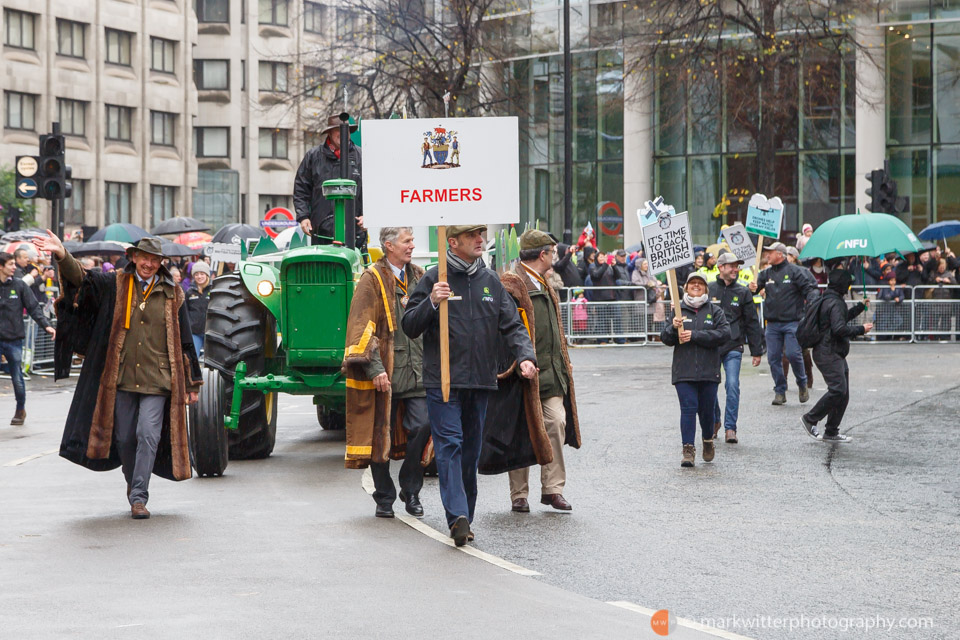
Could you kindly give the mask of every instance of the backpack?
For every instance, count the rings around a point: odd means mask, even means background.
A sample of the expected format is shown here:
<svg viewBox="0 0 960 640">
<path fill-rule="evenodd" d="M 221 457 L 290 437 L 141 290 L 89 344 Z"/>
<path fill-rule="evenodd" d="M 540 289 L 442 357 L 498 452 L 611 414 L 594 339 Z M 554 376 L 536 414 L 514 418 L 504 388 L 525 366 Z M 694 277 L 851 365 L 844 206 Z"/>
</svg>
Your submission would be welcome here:
<svg viewBox="0 0 960 640">
<path fill-rule="evenodd" d="M 796 334 L 797 340 L 801 348 L 806 349 L 814 347 L 822 340 L 824 333 L 820 323 L 820 312 L 823 301 L 823 296 L 820 296 L 814 301 L 806 306 L 803 317 L 799 323 Z"/>
</svg>

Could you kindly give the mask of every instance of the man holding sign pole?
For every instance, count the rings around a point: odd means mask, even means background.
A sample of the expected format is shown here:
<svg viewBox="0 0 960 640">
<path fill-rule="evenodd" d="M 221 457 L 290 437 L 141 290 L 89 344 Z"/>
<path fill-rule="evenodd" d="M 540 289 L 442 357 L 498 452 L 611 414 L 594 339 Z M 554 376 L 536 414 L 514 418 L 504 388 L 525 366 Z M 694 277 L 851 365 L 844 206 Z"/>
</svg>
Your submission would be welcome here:
<svg viewBox="0 0 960 640">
<path fill-rule="evenodd" d="M 424 337 L 423 380 L 426 392 L 441 495 L 451 536 L 457 546 L 463 546 L 472 534 L 470 527 L 474 514 L 477 494 L 477 471 L 489 392 L 497 390 L 497 351 L 499 336 L 503 336 L 517 360 L 522 377 L 533 379 L 537 374 L 535 351 L 512 298 L 505 290 L 494 272 L 487 268 L 481 256 L 485 246 L 486 225 L 454 225 L 447 228 L 447 282 L 439 281 L 438 267 L 429 269 L 410 296 L 401 324 L 403 331 L 411 338 Z M 450 401 L 444 402 L 441 387 L 440 304 L 449 306 L 450 382 Z"/>
</svg>

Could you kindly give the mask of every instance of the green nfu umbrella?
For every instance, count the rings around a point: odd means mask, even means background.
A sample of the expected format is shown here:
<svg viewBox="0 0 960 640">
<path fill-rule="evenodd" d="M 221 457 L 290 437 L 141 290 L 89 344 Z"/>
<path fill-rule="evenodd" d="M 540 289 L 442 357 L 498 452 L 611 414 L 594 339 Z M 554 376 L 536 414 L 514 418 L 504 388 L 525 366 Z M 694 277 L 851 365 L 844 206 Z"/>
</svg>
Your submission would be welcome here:
<svg viewBox="0 0 960 640">
<path fill-rule="evenodd" d="M 822 224 L 809 239 L 799 256 L 801 260 L 820 258 L 827 260 L 839 257 L 864 256 L 875 257 L 894 252 L 902 254 L 922 251 L 922 245 L 914 233 L 898 218 L 887 214 L 875 213 L 862 214 L 858 212 L 854 215 L 842 215 L 831 219 Z"/>
</svg>

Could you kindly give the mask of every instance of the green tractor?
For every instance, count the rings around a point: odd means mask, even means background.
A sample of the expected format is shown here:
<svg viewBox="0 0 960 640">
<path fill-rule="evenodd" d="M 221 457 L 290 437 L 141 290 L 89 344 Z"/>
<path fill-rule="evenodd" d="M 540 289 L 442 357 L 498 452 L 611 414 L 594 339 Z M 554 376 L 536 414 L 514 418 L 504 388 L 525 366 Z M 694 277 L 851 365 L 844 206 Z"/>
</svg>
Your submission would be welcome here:
<svg viewBox="0 0 960 640">
<path fill-rule="evenodd" d="M 348 315 L 356 284 L 365 267 L 365 257 L 353 245 L 353 228 L 347 229 L 345 214 L 346 201 L 355 198 L 356 182 L 346 179 L 324 181 L 324 196 L 335 201 L 336 228 L 334 244 L 311 246 L 302 235 L 295 235 L 288 249 L 281 252 L 269 238 L 259 241 L 248 254 L 245 247 L 234 272 L 217 277 L 212 284 L 205 333 L 204 381 L 198 402 L 189 410 L 190 446 L 195 469 L 200 476 L 222 476 L 229 459 L 265 458 L 271 454 L 275 445 L 279 394 L 312 395 L 320 425 L 325 429 L 345 428 L 345 379 L 341 372 Z"/>
</svg>

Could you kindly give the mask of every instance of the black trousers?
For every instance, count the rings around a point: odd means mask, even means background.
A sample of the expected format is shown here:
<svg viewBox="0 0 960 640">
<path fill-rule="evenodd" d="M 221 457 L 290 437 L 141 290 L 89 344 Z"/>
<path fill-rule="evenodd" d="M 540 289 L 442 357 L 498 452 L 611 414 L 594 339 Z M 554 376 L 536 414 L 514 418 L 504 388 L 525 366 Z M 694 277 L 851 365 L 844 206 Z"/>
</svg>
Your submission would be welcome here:
<svg viewBox="0 0 960 640">
<path fill-rule="evenodd" d="M 836 435 L 849 401 L 849 368 L 845 359 L 835 353 L 829 345 L 817 345 L 813 351 L 813 359 L 823 378 L 828 388 L 827 393 L 822 396 L 810 412 L 805 416 L 810 422 L 817 423 L 826 416 L 825 435 Z"/>
<path fill-rule="evenodd" d="M 418 495 L 423 483 L 424 468 L 421 464 L 423 451 L 430 436 L 430 426 L 426 398 L 404 398 L 405 410 L 403 426 L 407 434 L 406 454 L 399 473 L 399 483 L 401 491 L 408 495 Z M 382 463 L 371 463 L 370 465 L 375 487 L 373 498 L 380 505 L 392 505 L 397 497 L 396 487 L 391 477 L 389 461 Z M 396 411 L 399 400 L 394 399 L 392 403 L 391 414 Z"/>
</svg>

